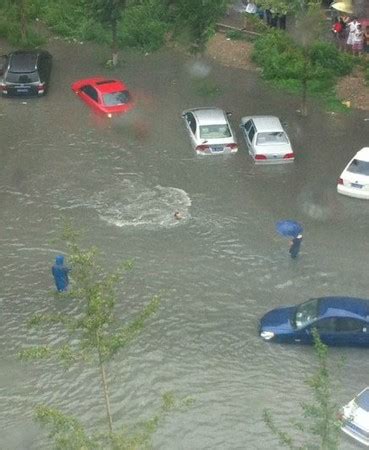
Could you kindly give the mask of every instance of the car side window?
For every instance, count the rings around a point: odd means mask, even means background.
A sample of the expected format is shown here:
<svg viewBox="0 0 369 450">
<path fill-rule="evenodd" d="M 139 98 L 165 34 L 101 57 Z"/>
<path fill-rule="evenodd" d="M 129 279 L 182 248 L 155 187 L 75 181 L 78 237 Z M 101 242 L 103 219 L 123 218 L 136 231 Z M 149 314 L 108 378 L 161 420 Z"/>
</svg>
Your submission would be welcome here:
<svg viewBox="0 0 369 450">
<path fill-rule="evenodd" d="M 196 121 L 192 113 L 187 113 L 186 115 L 186 119 L 189 125 L 191 130 L 193 133 L 194 135 L 196 132 Z"/>
<path fill-rule="evenodd" d="M 256 131 L 254 126 L 253 125 L 250 128 L 249 132 L 248 130 L 248 137 L 251 143 L 253 139 Z"/>
<path fill-rule="evenodd" d="M 94 88 L 90 85 L 86 85 L 81 88 L 81 92 L 82 91 L 91 98 L 95 101 L 98 102 L 98 94 L 95 88 Z"/>
<path fill-rule="evenodd" d="M 337 318 L 336 321 L 336 331 L 339 332 L 362 332 L 366 325 L 364 321 L 359 320 L 352 318 Z"/>
<path fill-rule="evenodd" d="M 335 332 L 336 330 L 336 319 L 334 318 L 326 318 L 328 319 L 323 319 L 315 323 L 312 328 L 316 328 L 319 333 L 324 333 Z"/>
<path fill-rule="evenodd" d="M 252 120 L 248 120 L 244 125 L 244 127 L 247 133 L 248 131 L 249 133 L 250 128 L 252 125 Z"/>
</svg>

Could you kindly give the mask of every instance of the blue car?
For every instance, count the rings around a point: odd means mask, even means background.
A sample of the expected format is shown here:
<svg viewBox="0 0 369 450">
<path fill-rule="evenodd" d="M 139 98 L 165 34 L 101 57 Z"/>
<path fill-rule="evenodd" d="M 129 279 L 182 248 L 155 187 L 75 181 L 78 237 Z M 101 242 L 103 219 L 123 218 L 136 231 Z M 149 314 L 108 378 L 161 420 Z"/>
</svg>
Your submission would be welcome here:
<svg viewBox="0 0 369 450">
<path fill-rule="evenodd" d="M 311 299 L 297 306 L 281 307 L 270 311 L 261 318 L 259 333 L 264 340 L 281 343 L 313 344 L 313 336 L 312 331 L 315 327 L 318 332 L 323 343 L 334 346 L 356 346 L 369 347 L 369 300 L 351 297 L 322 297 Z"/>
</svg>

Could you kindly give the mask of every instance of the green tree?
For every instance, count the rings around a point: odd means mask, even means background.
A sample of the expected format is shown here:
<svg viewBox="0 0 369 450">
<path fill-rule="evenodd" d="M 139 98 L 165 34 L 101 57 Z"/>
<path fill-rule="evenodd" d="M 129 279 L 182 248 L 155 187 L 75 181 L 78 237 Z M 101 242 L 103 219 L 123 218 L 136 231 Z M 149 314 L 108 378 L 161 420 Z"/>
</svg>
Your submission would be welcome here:
<svg viewBox="0 0 369 450">
<path fill-rule="evenodd" d="M 271 413 L 267 410 L 264 411 L 264 421 L 273 434 L 279 438 L 280 443 L 291 450 L 338 450 L 341 432 L 340 429 L 342 423 L 338 416 L 339 407 L 334 401 L 333 396 L 336 386 L 331 377 L 328 362 L 328 348 L 321 341 L 317 330 L 313 330 L 314 343 L 314 347 L 318 362 L 318 368 L 315 374 L 306 381 L 308 385 L 312 390 L 314 399 L 312 402 L 302 404 L 303 415 L 302 420 L 292 424 L 292 428 L 298 430 L 299 438 L 292 437 L 290 433 L 284 431 L 276 425 Z M 302 440 L 306 441 L 301 444 Z"/>
<path fill-rule="evenodd" d="M 64 326 L 66 333 L 65 342 L 57 346 L 43 346 L 31 347 L 19 353 L 23 359 L 40 359 L 53 356 L 68 365 L 78 360 L 95 362 L 99 371 L 105 406 L 107 423 L 109 435 L 113 438 L 113 424 L 110 403 L 109 387 L 107 369 L 109 363 L 119 350 L 126 346 L 143 330 L 145 322 L 158 310 L 159 300 L 156 296 L 145 306 L 134 320 L 128 324 L 122 326 L 114 313 L 114 309 L 117 301 L 117 286 L 126 270 L 131 267 L 131 263 L 126 263 L 115 272 L 106 274 L 97 262 L 97 250 L 93 248 L 86 250 L 81 249 L 77 243 L 77 234 L 70 226 L 66 226 L 63 234 L 63 238 L 70 253 L 69 258 L 72 267 L 73 279 L 73 286 L 69 296 L 79 302 L 80 310 L 78 317 L 62 314 L 38 314 L 31 319 L 30 326 L 36 326 L 58 324 Z"/>
<path fill-rule="evenodd" d="M 192 49 L 194 53 L 202 53 L 205 49 L 207 41 L 215 31 L 215 26 L 220 17 L 221 17 L 225 14 L 229 0 L 183 0 L 174 2 L 173 8 L 175 21 L 177 29 L 182 32 L 186 31 L 190 38 L 192 45 Z"/>
<path fill-rule="evenodd" d="M 118 24 L 121 19 L 124 10 L 127 4 L 127 0 L 84 0 L 87 13 L 97 22 L 100 23 L 104 26 L 110 27 L 111 31 L 111 39 L 112 57 L 111 64 L 115 67 L 118 63 Z"/>
</svg>

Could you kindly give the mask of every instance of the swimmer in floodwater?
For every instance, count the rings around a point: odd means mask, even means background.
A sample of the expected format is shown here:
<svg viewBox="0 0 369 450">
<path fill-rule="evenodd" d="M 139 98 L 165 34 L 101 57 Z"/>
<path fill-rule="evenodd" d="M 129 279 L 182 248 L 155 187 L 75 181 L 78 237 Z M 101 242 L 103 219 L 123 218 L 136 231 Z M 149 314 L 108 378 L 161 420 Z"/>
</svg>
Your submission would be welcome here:
<svg viewBox="0 0 369 450">
<path fill-rule="evenodd" d="M 176 211 L 174 214 L 174 218 L 177 220 L 181 220 L 183 217 L 179 211 Z"/>
</svg>

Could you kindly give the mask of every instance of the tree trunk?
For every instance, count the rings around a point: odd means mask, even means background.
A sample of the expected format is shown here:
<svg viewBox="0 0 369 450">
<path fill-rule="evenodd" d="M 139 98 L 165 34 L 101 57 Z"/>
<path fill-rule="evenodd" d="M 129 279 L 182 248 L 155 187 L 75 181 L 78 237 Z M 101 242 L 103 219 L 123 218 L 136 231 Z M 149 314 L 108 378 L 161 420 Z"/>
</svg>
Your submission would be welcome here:
<svg viewBox="0 0 369 450">
<path fill-rule="evenodd" d="M 112 63 L 113 67 L 116 67 L 118 64 L 118 50 L 117 31 L 117 21 L 115 20 L 113 20 L 112 25 Z"/>
<path fill-rule="evenodd" d="M 307 80 L 305 77 L 302 81 L 302 97 L 301 112 L 302 116 L 306 117 L 307 115 Z"/>
<path fill-rule="evenodd" d="M 99 367 L 100 371 L 101 379 L 104 395 L 106 409 L 106 413 L 108 424 L 110 436 L 112 437 L 113 431 L 113 427 L 111 410 L 109 393 L 107 380 L 106 375 L 105 368 L 103 360 L 99 346 L 99 338 L 97 337 L 98 350 L 99 362 Z"/>
<path fill-rule="evenodd" d="M 19 0 L 18 3 L 18 10 L 20 22 L 20 28 L 21 38 L 23 42 L 25 42 L 27 34 L 27 23 L 26 4 L 27 0 Z"/>
</svg>

